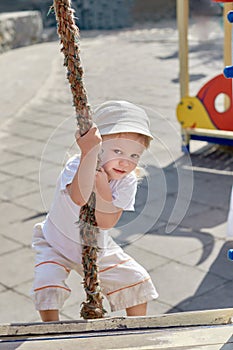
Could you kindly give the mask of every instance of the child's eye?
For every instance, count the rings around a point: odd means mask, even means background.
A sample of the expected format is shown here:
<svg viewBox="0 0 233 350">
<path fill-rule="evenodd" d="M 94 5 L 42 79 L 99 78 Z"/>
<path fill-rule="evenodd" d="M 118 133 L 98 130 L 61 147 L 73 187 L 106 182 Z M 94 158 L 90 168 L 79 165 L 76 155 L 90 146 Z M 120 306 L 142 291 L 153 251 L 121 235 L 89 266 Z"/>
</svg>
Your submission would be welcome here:
<svg viewBox="0 0 233 350">
<path fill-rule="evenodd" d="M 114 153 L 119 155 L 122 154 L 121 150 L 117 149 L 114 149 Z"/>
<path fill-rule="evenodd" d="M 137 160 L 141 157 L 137 154 L 132 154 L 131 157 L 132 158 L 136 160 Z"/>
</svg>

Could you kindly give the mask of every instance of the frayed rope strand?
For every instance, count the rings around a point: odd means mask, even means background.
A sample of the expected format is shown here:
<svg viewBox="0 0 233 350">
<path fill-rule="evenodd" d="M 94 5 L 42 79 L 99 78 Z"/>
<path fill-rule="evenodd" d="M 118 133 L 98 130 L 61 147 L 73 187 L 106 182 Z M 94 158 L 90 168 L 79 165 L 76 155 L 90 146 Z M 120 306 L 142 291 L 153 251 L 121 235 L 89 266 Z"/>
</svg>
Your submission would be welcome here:
<svg viewBox="0 0 233 350">
<path fill-rule="evenodd" d="M 73 98 L 73 105 L 75 109 L 77 122 L 81 135 L 83 135 L 89 130 L 93 123 L 91 109 L 88 103 L 87 94 L 83 80 L 83 69 L 81 65 L 79 42 L 79 30 L 75 23 L 74 11 L 71 7 L 71 0 L 54 0 L 49 12 L 53 9 L 55 13 L 57 22 L 57 31 L 60 38 L 61 46 L 61 51 L 64 56 L 64 65 L 67 70 L 67 78 L 69 82 Z M 84 275 L 83 284 L 86 294 L 86 301 L 82 303 L 81 316 L 85 319 L 103 318 L 105 311 L 102 304 L 103 299 L 99 282 L 98 277 L 97 255 L 99 249 L 97 245 L 97 239 L 99 232 L 95 217 L 95 195 L 93 192 L 87 204 L 81 208 L 79 219 L 80 234 L 83 242 L 82 253 L 82 259 Z"/>
</svg>

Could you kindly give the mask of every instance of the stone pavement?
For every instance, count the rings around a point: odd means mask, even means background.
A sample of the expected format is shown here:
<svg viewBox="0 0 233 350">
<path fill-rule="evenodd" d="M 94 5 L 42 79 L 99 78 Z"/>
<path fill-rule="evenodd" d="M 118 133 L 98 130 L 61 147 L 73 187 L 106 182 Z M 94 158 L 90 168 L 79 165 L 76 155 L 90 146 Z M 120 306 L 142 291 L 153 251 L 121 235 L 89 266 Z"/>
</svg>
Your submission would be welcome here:
<svg viewBox="0 0 233 350">
<path fill-rule="evenodd" d="M 198 142 L 192 142 L 190 157 L 181 153 L 180 127 L 176 120 L 175 111 L 179 98 L 177 36 L 175 22 L 161 22 L 156 25 L 109 32 L 82 32 L 81 53 L 85 71 L 85 80 L 91 106 L 110 99 L 125 99 L 143 106 L 148 110 L 155 139 L 150 149 L 141 160 L 145 170 L 139 185 L 135 213 L 125 213 L 113 233 L 116 240 L 149 271 L 160 295 L 158 300 L 149 304 L 148 315 L 182 311 L 232 307 L 233 266 L 226 256 L 227 249 L 233 246 L 233 242 L 226 240 L 226 224 L 232 180 L 233 163 L 231 151 Z M 33 253 L 30 247 L 33 224 L 44 219 L 52 199 L 56 178 L 69 156 L 77 151 L 74 140 L 75 121 L 70 92 L 57 41 L 10 51 L 0 56 L 0 74 L 1 78 L 0 95 L 1 114 L 0 125 L 0 219 L 1 223 L 0 234 L 1 241 L 0 250 L 0 322 L 30 322 L 39 320 L 29 295 L 33 277 Z M 195 95 L 203 84 L 222 70 L 222 29 L 218 21 L 197 19 L 191 26 L 190 39 L 190 94 Z M 80 303 L 84 300 L 80 277 L 72 272 L 68 282 L 72 290 L 72 295 L 62 310 L 62 319 L 70 320 L 79 318 Z M 125 313 L 119 312 L 112 315 L 121 315 Z"/>
</svg>

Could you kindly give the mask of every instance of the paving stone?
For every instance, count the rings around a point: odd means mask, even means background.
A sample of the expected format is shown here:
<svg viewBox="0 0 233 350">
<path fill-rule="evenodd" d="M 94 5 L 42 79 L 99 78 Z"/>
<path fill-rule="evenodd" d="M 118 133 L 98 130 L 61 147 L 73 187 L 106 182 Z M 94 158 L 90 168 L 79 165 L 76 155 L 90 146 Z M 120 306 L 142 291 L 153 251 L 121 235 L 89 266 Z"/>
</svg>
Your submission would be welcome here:
<svg viewBox="0 0 233 350">
<path fill-rule="evenodd" d="M 4 323 L 27 322 L 34 322 L 39 320 L 34 309 L 33 302 L 24 296 L 14 292 L 14 291 L 9 290 L 0 293 L 0 321 L 3 325 Z M 20 306 L 20 305 L 22 305 L 22 310 Z M 19 313 L 19 308 L 21 310 Z"/>
<path fill-rule="evenodd" d="M 221 283 L 220 285 L 205 293 L 197 296 L 196 295 L 193 297 L 187 300 L 181 301 L 183 302 L 179 304 L 179 308 L 180 308 L 184 311 L 199 310 L 208 309 L 212 309 L 231 308 L 232 306 L 232 294 L 233 282 L 229 281 L 225 283 Z"/>
<path fill-rule="evenodd" d="M 186 230 L 180 231 L 178 230 L 173 233 L 165 235 L 160 233 L 148 234 L 145 235 L 137 241 L 134 242 L 134 245 L 140 249 L 141 248 L 146 250 L 152 252 L 157 255 L 169 259 L 176 259 L 202 248 L 204 244 L 210 243 L 210 237 L 205 237 L 205 235 L 192 232 Z"/>
<path fill-rule="evenodd" d="M 139 263 L 149 272 L 154 269 L 160 266 L 167 264 L 169 260 L 158 255 L 154 254 L 150 251 L 145 250 L 134 245 L 135 244 L 130 244 L 129 246 L 123 247 L 124 251 L 131 256 Z M 138 243 L 139 245 L 140 243 L 140 239 Z"/>
<path fill-rule="evenodd" d="M 30 181 L 30 182 L 34 182 L 38 184 L 39 182 L 39 178 L 40 172 L 38 169 L 37 171 L 25 174 L 24 176 L 23 174 L 23 178 Z"/>
<path fill-rule="evenodd" d="M 42 154 L 45 147 L 45 145 L 43 142 L 37 141 L 33 140 L 35 141 L 30 140 L 30 141 L 24 144 L 17 147 L 11 147 L 11 152 L 13 152 L 16 154 L 26 156 L 27 158 L 32 157 L 30 158 L 35 158 L 39 160 L 40 160 Z"/>
<path fill-rule="evenodd" d="M 47 212 L 51 206 L 55 191 L 55 188 L 45 188 L 41 187 L 37 192 L 16 198 L 12 201 L 16 204 L 30 210 L 31 209 L 39 213 Z"/>
<path fill-rule="evenodd" d="M 213 244 L 208 245 L 206 252 L 200 262 L 200 258 L 202 257 L 202 252 L 201 250 L 189 253 L 189 254 L 176 259 L 181 262 L 192 266 L 196 266 L 200 269 L 208 273 L 209 272 L 216 275 L 228 280 L 233 280 L 232 261 L 228 260 L 228 250 L 233 248 L 233 241 L 214 240 Z"/>
<path fill-rule="evenodd" d="M 34 102 L 33 109 L 37 116 L 37 120 L 34 121 L 34 125 L 39 125 L 39 127 L 47 128 L 51 131 L 51 136 L 58 133 L 58 129 L 65 133 L 67 130 L 71 132 L 75 129 L 75 122 L 74 109 L 70 105 L 70 101 L 61 103 L 56 103 L 51 109 L 51 99 L 47 102 L 44 98 L 42 102 L 41 100 Z M 31 120 L 31 112 L 30 110 L 22 116 L 26 121 Z M 46 102 L 48 106 L 46 107 Z M 69 93 L 69 89 L 67 93 Z"/>
<path fill-rule="evenodd" d="M 0 196 L 1 200 L 8 201 L 13 200 L 18 197 L 19 197 L 38 191 L 38 186 L 35 182 L 30 182 L 22 178 L 16 178 L 13 180 L 9 180 L 4 182 L 0 189 Z M 18 171 L 16 167 L 15 171 L 18 175 L 21 172 L 20 169 L 18 174 Z"/>
<path fill-rule="evenodd" d="M 226 280 L 215 275 L 211 273 L 208 273 L 208 283 L 202 283 L 206 277 L 206 273 L 195 268 L 171 261 L 167 264 L 163 266 L 156 268 L 153 272 L 149 272 L 154 282 L 160 296 L 160 301 L 164 302 L 168 304 L 173 305 L 177 308 L 180 308 L 179 303 L 184 301 L 184 300 L 210 291 L 218 286 L 222 285 Z"/>
<path fill-rule="evenodd" d="M 159 295 L 158 299 L 154 300 L 149 302 L 147 308 L 147 314 L 150 315 L 160 315 L 168 313 L 168 311 L 170 311 L 172 306 L 168 304 L 164 303 L 160 301 L 160 297 Z M 174 307 L 172 310 L 172 312 L 180 312 L 180 310 L 179 309 Z"/>
<path fill-rule="evenodd" d="M 52 137 L 54 130 L 55 129 L 51 127 L 51 128 L 46 127 L 42 126 L 40 132 L 38 131 L 38 134 L 34 136 L 32 136 L 36 141 L 41 142 L 45 145 L 46 144 L 48 143 L 46 142 L 50 142 L 50 138 Z M 38 127 L 36 128 L 38 129 Z"/>
<path fill-rule="evenodd" d="M 154 231 L 155 227 L 159 227 L 161 218 L 160 216 L 161 212 L 161 205 L 158 205 L 158 207 L 154 207 L 154 203 L 159 203 L 153 201 L 151 205 L 148 201 L 140 212 L 140 206 L 135 212 L 123 213 L 121 219 L 116 226 L 116 230 L 113 235 L 117 240 L 123 244 L 129 243 L 139 239 L 141 237 L 147 232 Z"/>
<path fill-rule="evenodd" d="M 166 223 L 165 233 L 172 233 L 179 225 L 183 225 L 183 221 L 191 215 L 191 213 L 196 213 L 203 210 L 200 205 L 190 202 L 189 198 L 184 198 L 180 196 L 172 195 L 172 196 L 168 195 L 164 198 L 162 200 L 153 202 L 143 214 L 144 220 L 151 223 L 148 231 L 152 232 L 157 228 L 157 223 L 161 222 Z"/>
<path fill-rule="evenodd" d="M 224 239 L 224 240 L 228 238 L 226 235 L 227 233 L 227 222 L 224 222 L 219 225 L 218 225 L 211 227 L 201 229 L 200 231 L 204 233 L 206 232 L 212 235 L 217 238 Z"/>
<path fill-rule="evenodd" d="M 64 166 L 69 156 L 69 149 L 58 149 L 58 147 L 57 145 L 57 149 L 51 150 L 46 150 L 41 156 L 41 161 L 46 162 L 47 162 L 60 166 Z"/>
<path fill-rule="evenodd" d="M 5 228 L 6 226 L 15 222 L 20 222 L 29 216 L 33 215 L 36 213 L 32 210 L 30 211 L 21 207 L 17 206 L 12 203 L 7 202 L 3 202 L 1 203 L 0 212 L 0 221 L 1 227 L 3 227 Z"/>
<path fill-rule="evenodd" d="M 75 145 L 74 144 L 76 145 L 76 142 L 74 138 L 74 131 L 73 133 L 69 132 L 65 132 L 60 135 L 57 135 L 51 138 L 51 141 L 53 144 L 65 147 L 67 149 L 71 148 Z"/>
<path fill-rule="evenodd" d="M 191 227 L 195 230 L 197 230 L 205 228 L 205 229 L 220 225 L 221 224 L 225 223 L 227 219 L 228 211 L 227 211 L 223 209 L 218 209 L 212 208 L 205 206 L 205 207 L 201 204 L 194 203 L 195 207 L 200 209 L 200 212 L 196 214 L 192 215 L 186 215 L 184 219 L 182 220 L 181 225 L 185 227 Z M 191 209 L 193 208 L 193 204 L 192 203 Z M 201 208 L 203 208 L 202 212 Z"/>
<path fill-rule="evenodd" d="M 0 239 L 1 243 L 0 248 L 0 256 L 4 254 L 9 253 L 12 251 L 14 251 L 21 248 L 22 246 L 21 242 L 17 243 L 15 241 L 8 239 L 5 235 L 5 238 L 1 233 L 0 235 Z"/>
<path fill-rule="evenodd" d="M 0 262 L 4 269 L 1 273 L 1 282 L 11 288 L 16 285 L 20 284 L 32 278 L 33 274 L 34 259 L 34 255 L 31 248 L 21 248 L 14 252 L 9 253 L 5 255 L 0 256 Z M 17 267 L 22 266 L 22 269 Z"/>
<path fill-rule="evenodd" d="M 13 124 L 12 124 L 10 129 L 11 131 L 12 136 L 16 135 L 22 137 L 26 136 L 25 137 L 29 136 L 29 137 L 37 133 L 38 127 L 36 125 L 24 122 L 19 119 L 16 119 Z"/>
<path fill-rule="evenodd" d="M 20 136 L 13 135 L 11 134 L 11 130 L 9 126 L 6 126 L 6 130 L 4 133 L 4 138 L 3 138 L 1 146 L 1 150 L 8 151 L 13 147 L 15 147 L 26 144 L 27 143 L 28 145 L 30 141 L 24 137 L 19 135 Z"/>
<path fill-rule="evenodd" d="M 4 287 L 0 282 L 0 294 L 2 291 L 6 291 L 5 285 Z"/>
<path fill-rule="evenodd" d="M 6 237 L 11 238 L 11 239 L 19 244 L 24 245 L 29 247 L 31 244 L 33 231 L 33 227 L 36 223 L 41 222 L 45 219 L 45 214 L 41 215 L 36 214 L 37 218 L 30 218 L 31 215 L 28 216 L 28 220 L 26 221 L 21 221 L 23 222 L 8 225 L 5 227 L 1 227 L 0 232 L 0 233 Z"/>
<path fill-rule="evenodd" d="M 5 174 L 0 172 L 0 183 L 2 183 L 6 181 L 9 181 L 10 179 L 13 180 L 13 177 L 11 175 Z"/>
<path fill-rule="evenodd" d="M 209 176 L 209 181 L 203 181 L 202 177 L 197 179 L 195 175 L 194 190 L 192 195 L 192 199 L 197 202 L 204 204 L 207 206 L 211 205 L 212 207 L 225 208 L 227 209 L 229 205 L 229 199 L 231 191 L 232 185 L 232 176 L 228 176 L 220 175 L 216 176 L 216 174 Z"/>
<path fill-rule="evenodd" d="M 29 279 L 31 280 L 25 281 L 15 286 L 11 289 L 18 293 L 23 295 L 28 298 L 32 298 L 30 296 L 31 289 L 33 284 L 33 278 Z"/>
<path fill-rule="evenodd" d="M 57 179 L 61 171 L 63 170 L 64 166 L 63 164 L 58 165 L 56 164 L 49 164 L 45 162 L 42 162 L 40 165 L 39 177 L 40 183 L 40 187 L 45 189 L 46 188 L 51 187 L 55 188 Z"/>
<path fill-rule="evenodd" d="M 67 91 L 63 91 L 64 100 L 62 101 L 54 101 L 54 97 L 48 101 L 43 99 L 44 104 L 40 102 L 38 109 L 38 113 L 37 111 L 39 117 L 36 123 L 41 127 L 45 129 L 49 127 L 50 133 L 49 137 L 52 138 L 59 135 L 64 133 L 69 132 L 73 135 L 72 132 L 74 132 L 76 125 L 75 111 L 70 102 L 71 97 L 69 88 L 67 85 Z M 68 101 L 65 101 L 66 96 L 69 98 Z M 58 92 L 54 90 L 55 94 L 54 95 Z M 57 98 L 59 99 L 59 95 Z M 49 109 L 49 114 L 48 112 Z"/>
<path fill-rule="evenodd" d="M 39 126 L 44 128 L 48 127 L 46 123 L 50 123 L 54 125 L 49 125 L 49 128 L 51 131 L 50 139 L 51 141 L 57 137 L 61 137 L 60 136 L 65 134 L 70 135 L 70 139 L 74 139 L 74 135 L 76 128 L 76 119 L 75 114 L 73 109 L 71 113 L 69 110 L 70 105 L 69 102 L 65 103 L 65 101 L 61 101 L 63 102 L 56 102 L 56 105 L 52 108 L 51 112 L 52 114 L 51 116 L 47 116 L 45 110 L 44 112 L 40 117 L 38 121 L 36 122 L 40 125 Z M 51 104 L 50 100 L 48 108 L 50 108 Z M 42 112 L 41 110 L 40 113 Z"/>
<path fill-rule="evenodd" d="M 15 176 L 20 177 L 31 173 L 35 171 L 39 171 L 39 161 L 34 159 L 24 157 L 24 159 L 19 160 L 15 163 L 5 164 L 3 169 L 5 173 Z"/>
<path fill-rule="evenodd" d="M 35 96 L 42 84 L 44 90 L 46 86 L 45 83 L 48 78 L 50 69 L 54 62 L 54 58 L 57 59 L 57 46 L 46 43 L 43 45 L 35 45 L 21 49 L 17 49 L 17 64 L 11 67 L 11 73 L 15 80 L 9 79 L 9 70 L 3 69 L 1 73 L 1 76 L 4 82 L 4 86 L 3 88 L 6 93 L 1 95 L 2 114 L 5 118 L 1 118 L 1 123 L 13 115 L 15 119 L 21 108 Z M 13 62 L 14 60 L 15 51 L 10 51 L 1 56 L 1 66 L 5 67 L 9 66 L 9 62 Z M 38 70 L 44 66 L 48 68 L 49 71 L 42 69 L 38 77 Z M 32 78 L 35 84 L 30 84 Z M 38 69 L 31 69 L 32 65 Z M 14 104 L 10 103 L 14 100 Z M 39 47 L 39 53 L 37 52 Z M 9 111 L 9 106 L 11 107 Z"/>
<path fill-rule="evenodd" d="M 2 152 L 1 153 L 0 162 L 1 170 L 5 170 L 4 169 L 5 164 L 12 163 L 14 163 L 18 161 L 23 159 L 24 157 L 23 155 L 15 154 L 10 152 L 10 150 L 6 149 Z"/>
</svg>

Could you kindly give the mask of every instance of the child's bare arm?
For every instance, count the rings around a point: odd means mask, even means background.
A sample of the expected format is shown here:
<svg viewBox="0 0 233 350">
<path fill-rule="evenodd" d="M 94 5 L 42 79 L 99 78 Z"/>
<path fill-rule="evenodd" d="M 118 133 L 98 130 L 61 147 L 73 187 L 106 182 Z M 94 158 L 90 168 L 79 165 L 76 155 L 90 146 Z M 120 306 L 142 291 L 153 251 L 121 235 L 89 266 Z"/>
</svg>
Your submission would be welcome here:
<svg viewBox="0 0 233 350">
<path fill-rule="evenodd" d="M 103 229 L 108 229 L 114 227 L 120 218 L 123 210 L 113 205 L 112 200 L 112 194 L 111 189 L 108 182 L 108 178 L 103 168 L 101 168 L 96 175 L 95 188 L 96 198 L 96 202 L 95 215 L 98 226 Z"/>
<path fill-rule="evenodd" d="M 93 189 L 94 184 L 95 180 L 96 168 L 98 156 L 100 149 L 102 140 L 98 130 L 96 127 L 92 127 L 85 135 L 81 137 L 76 134 L 76 139 L 81 151 L 80 164 L 72 182 L 72 183 L 67 186 L 67 189 L 69 193 L 71 198 L 77 205 L 82 206 L 87 203 Z"/>
</svg>

